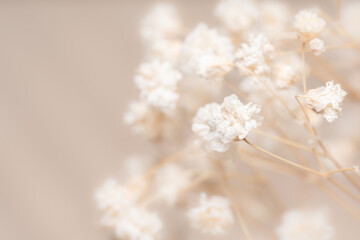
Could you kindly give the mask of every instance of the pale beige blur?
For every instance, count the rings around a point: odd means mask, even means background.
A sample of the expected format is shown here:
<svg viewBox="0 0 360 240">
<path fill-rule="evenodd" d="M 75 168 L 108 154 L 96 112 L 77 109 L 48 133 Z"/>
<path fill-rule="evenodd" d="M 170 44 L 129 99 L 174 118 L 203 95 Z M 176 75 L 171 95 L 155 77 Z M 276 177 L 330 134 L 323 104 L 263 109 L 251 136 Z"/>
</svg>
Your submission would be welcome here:
<svg viewBox="0 0 360 240">
<path fill-rule="evenodd" d="M 139 20 L 151 4 L 151 1 L 102 1 L 6 1 L 0 2 L 0 164 L 0 239 L 57 240 L 81 239 L 83 240 L 108 239 L 106 233 L 97 226 L 93 195 L 94 190 L 106 177 L 117 174 L 120 170 L 121 160 L 124 156 L 136 152 L 140 147 L 143 152 L 147 149 L 145 141 L 131 133 L 122 123 L 122 114 L 128 102 L 136 97 L 137 93 L 132 81 L 132 76 L 143 55 L 143 49 L 137 33 Z M 212 9 L 216 0 L 179 1 L 179 7 L 189 26 L 204 19 L 212 24 Z"/>
</svg>

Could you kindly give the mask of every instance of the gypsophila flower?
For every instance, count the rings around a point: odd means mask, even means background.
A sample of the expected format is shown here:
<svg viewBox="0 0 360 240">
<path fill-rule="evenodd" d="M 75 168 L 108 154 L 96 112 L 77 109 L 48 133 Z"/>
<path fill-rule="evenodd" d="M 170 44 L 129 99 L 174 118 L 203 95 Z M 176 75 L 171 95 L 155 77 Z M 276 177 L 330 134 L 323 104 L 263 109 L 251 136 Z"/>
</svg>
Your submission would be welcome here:
<svg viewBox="0 0 360 240">
<path fill-rule="evenodd" d="M 156 190 L 159 195 L 164 198 L 166 202 L 170 205 L 174 205 L 177 200 L 179 193 L 189 185 L 191 181 L 192 173 L 175 164 L 169 164 L 158 170 L 158 171 L 155 177 L 155 182 Z"/>
<path fill-rule="evenodd" d="M 217 77 L 221 74 L 227 73 L 232 69 L 231 64 L 233 61 L 233 53 L 234 49 L 231 40 L 227 37 L 219 34 L 216 29 L 211 29 L 205 24 L 201 23 L 187 36 L 182 47 L 181 58 L 182 68 L 185 73 L 195 73 L 207 78 Z"/>
<path fill-rule="evenodd" d="M 325 20 L 324 20 L 318 16 L 316 12 L 312 10 L 301 10 L 295 17 L 294 22 L 293 24 L 295 29 L 298 33 L 299 38 L 304 42 L 308 42 L 317 37 L 324 29 L 326 25 L 326 24 Z"/>
<path fill-rule="evenodd" d="M 247 137 L 248 133 L 253 129 L 258 127 L 262 123 L 262 118 L 259 114 L 261 107 L 258 105 L 251 103 L 244 105 L 235 94 L 224 98 L 224 102 L 221 105 L 216 103 L 208 104 L 199 109 L 193 121 L 192 130 L 196 133 L 209 145 L 210 149 L 220 152 L 225 152 L 229 147 L 231 142 L 235 140 L 242 140 Z"/>
<path fill-rule="evenodd" d="M 326 212 L 322 210 L 316 210 L 312 211 L 308 210 L 292 210 L 287 212 L 283 215 L 281 225 L 277 229 L 277 234 L 280 240 L 330 240 L 334 239 L 334 229 L 330 225 L 328 221 L 328 217 Z"/>
<path fill-rule="evenodd" d="M 309 46 L 311 50 L 314 54 L 314 55 L 318 56 L 322 54 L 322 53 L 326 51 L 325 45 L 323 41 L 324 40 L 322 40 L 318 38 L 316 38 L 312 39 L 309 43 Z"/>
<path fill-rule="evenodd" d="M 159 113 L 150 108 L 145 102 L 139 101 L 135 101 L 130 103 L 127 111 L 124 116 L 124 123 L 132 127 L 134 132 L 145 136 L 149 138 L 157 138 L 161 133 L 160 118 Z"/>
<path fill-rule="evenodd" d="M 162 227 L 162 223 L 157 215 L 158 214 L 148 212 L 148 211 L 138 208 L 132 208 L 127 215 L 117 222 L 116 226 L 115 231 L 116 236 L 120 239 L 129 240 L 155 240 L 158 233 Z"/>
<path fill-rule="evenodd" d="M 144 18 L 141 23 L 140 34 L 143 39 L 147 41 L 155 41 L 172 38 L 180 35 L 183 29 L 183 26 L 176 9 L 175 6 L 169 3 L 157 3 L 152 9 Z"/>
<path fill-rule="evenodd" d="M 129 187 L 118 184 L 116 180 L 112 179 L 107 179 L 103 185 L 96 191 L 95 196 L 96 203 L 98 208 L 101 212 L 100 224 L 104 226 L 110 227 L 114 225 L 120 216 L 124 215 L 128 209 L 133 207 L 135 201 L 137 196 L 136 192 L 132 191 Z"/>
<path fill-rule="evenodd" d="M 299 96 L 303 99 L 305 106 L 309 108 L 318 113 L 323 114 L 323 116 L 328 122 L 332 122 L 338 118 L 339 114 L 342 110 L 341 105 L 344 98 L 347 94 L 343 89 L 342 91 L 340 84 L 334 85 L 333 81 L 330 81 L 325 84 L 327 85 L 318 88 L 309 90 L 306 96 Z"/>
<path fill-rule="evenodd" d="M 225 25 L 229 31 L 234 32 L 239 32 L 247 30 L 253 23 L 257 19 L 259 15 L 257 8 L 255 4 L 252 0 L 220 0 L 215 9 L 215 16 L 221 20 Z"/>
<path fill-rule="evenodd" d="M 223 197 L 219 196 L 213 196 L 208 198 L 204 192 L 200 196 L 199 206 L 191 209 L 188 211 L 187 216 L 191 223 L 192 227 L 199 229 L 204 233 L 214 234 L 212 235 L 224 234 L 228 229 L 234 222 L 234 218 L 229 200 Z"/>
<path fill-rule="evenodd" d="M 140 65 L 137 76 L 135 78 L 135 82 L 141 92 L 141 96 L 148 105 L 159 109 L 165 113 L 168 114 L 176 108 L 178 98 L 179 98 L 178 88 L 178 84 L 182 77 L 180 73 L 172 67 L 171 63 L 166 61 L 162 62 L 156 59 L 148 63 L 144 63 Z"/>
<path fill-rule="evenodd" d="M 273 58 L 274 48 L 267 38 L 262 34 L 256 35 L 250 35 L 247 43 L 241 44 L 241 48 L 237 50 L 235 56 L 237 60 L 236 64 L 240 66 L 240 72 L 243 69 L 250 71 L 256 74 L 262 74 L 268 72 L 270 69 L 269 65 Z M 246 71 L 243 71 L 244 74 L 247 74 Z"/>
<path fill-rule="evenodd" d="M 293 65 L 288 64 L 284 62 L 279 62 L 274 65 L 275 82 L 276 86 L 281 89 L 285 89 L 288 88 L 293 85 L 297 82 L 299 78 L 298 77 L 299 73 L 296 70 Z"/>
</svg>

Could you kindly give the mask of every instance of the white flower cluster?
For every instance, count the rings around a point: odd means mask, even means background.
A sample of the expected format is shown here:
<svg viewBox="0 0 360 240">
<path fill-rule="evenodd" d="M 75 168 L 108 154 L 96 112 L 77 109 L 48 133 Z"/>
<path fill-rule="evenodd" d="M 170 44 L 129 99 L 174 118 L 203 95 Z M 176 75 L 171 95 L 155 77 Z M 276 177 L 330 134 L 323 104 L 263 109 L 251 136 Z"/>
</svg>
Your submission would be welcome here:
<svg viewBox="0 0 360 240">
<path fill-rule="evenodd" d="M 241 48 L 237 50 L 235 57 L 237 58 L 236 63 L 240 68 L 245 70 L 244 72 L 246 75 L 246 70 L 249 70 L 256 74 L 262 74 L 266 73 L 270 71 L 270 67 L 269 65 L 274 57 L 273 52 L 274 54 L 274 48 L 267 38 L 263 34 L 251 35 L 248 40 L 248 43 L 241 44 Z"/>
<path fill-rule="evenodd" d="M 167 3 L 157 3 L 152 9 L 144 18 L 141 23 L 140 34 L 144 40 L 153 42 L 155 41 L 177 37 L 181 32 L 183 30 L 183 26 L 181 21 L 179 17 L 175 6 L 171 4 Z"/>
<path fill-rule="evenodd" d="M 315 56 L 319 56 L 320 55 L 324 52 L 326 51 L 325 45 L 323 40 L 322 40 L 318 38 L 316 38 L 312 39 L 309 43 L 309 46 L 311 50 L 314 54 Z"/>
<path fill-rule="evenodd" d="M 231 40 L 227 37 L 219 34 L 216 29 L 210 29 L 205 23 L 201 23 L 185 38 L 181 53 L 181 61 L 183 70 L 187 73 L 195 73 L 205 78 L 216 79 L 221 79 L 222 75 L 232 70 L 233 54 L 234 49 Z"/>
<path fill-rule="evenodd" d="M 344 98 L 347 94 L 343 89 L 342 91 L 340 84 L 334 85 L 333 81 L 330 81 L 325 84 L 327 85 L 318 88 L 309 90 L 307 94 L 303 96 L 299 96 L 303 99 L 305 106 L 309 108 L 318 113 L 323 114 L 323 116 L 328 122 L 332 122 L 338 118 L 339 114 L 342 110 L 341 105 Z"/>
<path fill-rule="evenodd" d="M 157 239 L 156 235 L 162 228 L 162 223 L 158 217 L 155 213 L 151 213 L 145 210 L 138 208 L 132 208 L 127 215 L 118 222 L 116 226 L 115 231 L 116 236 L 120 239 L 129 240 L 153 240 Z"/>
<path fill-rule="evenodd" d="M 141 98 L 145 100 L 148 105 L 158 109 L 167 114 L 171 113 L 176 107 L 178 98 L 179 98 L 178 87 L 179 81 L 181 80 L 182 76 L 178 71 L 173 68 L 171 62 L 162 62 L 156 59 L 148 63 L 144 63 L 140 65 L 137 76 L 135 78 L 135 82 L 140 90 L 140 94 Z"/>
<path fill-rule="evenodd" d="M 101 212 L 101 217 L 100 224 L 107 227 L 114 227 L 116 236 L 121 239 L 136 240 L 151 240 L 156 239 L 156 234 L 160 231 L 162 224 L 158 216 L 154 213 L 147 212 L 147 211 L 136 206 L 136 202 L 143 192 L 146 183 L 139 179 L 126 185 L 119 185 L 117 181 L 113 179 L 108 179 L 101 188 L 98 189 L 95 195 L 98 208 Z"/>
<path fill-rule="evenodd" d="M 234 32 L 239 32 L 244 31 L 249 29 L 253 23 L 259 16 L 257 8 L 255 4 L 252 0 L 221 0 L 217 5 L 215 9 L 215 16 L 219 18 L 225 25 L 229 31 Z"/>
<path fill-rule="evenodd" d="M 200 202 L 198 207 L 193 208 L 188 211 L 187 216 L 190 220 L 193 227 L 202 230 L 202 232 L 211 234 L 216 235 L 220 234 L 224 234 L 234 222 L 234 218 L 229 200 L 223 197 L 219 196 L 213 196 L 208 198 L 204 192 L 200 196 Z"/>
<path fill-rule="evenodd" d="M 295 17 L 294 23 L 293 24 L 295 29 L 297 30 L 299 38 L 304 42 L 308 42 L 317 37 L 324 29 L 326 25 L 326 23 L 323 19 L 319 17 L 315 11 L 311 10 L 301 10 Z"/>
<path fill-rule="evenodd" d="M 334 239 L 334 230 L 331 226 L 328 221 L 328 217 L 325 211 L 321 210 L 313 211 L 300 210 L 296 209 L 295 210 L 291 210 L 285 213 L 283 216 L 281 225 L 277 229 L 277 234 L 280 240 L 330 240 Z"/>
<path fill-rule="evenodd" d="M 224 102 L 221 105 L 216 103 L 208 104 L 199 109 L 193 121 L 192 130 L 200 136 L 213 151 L 222 152 L 227 151 L 232 141 L 237 140 L 242 140 L 247 137 L 247 136 L 251 130 L 258 127 L 262 123 L 262 118 L 259 114 L 262 108 L 258 105 L 251 103 L 244 105 L 235 94 L 224 98 Z"/>
<path fill-rule="evenodd" d="M 282 89 L 286 89 L 295 84 L 298 80 L 299 73 L 298 72 L 294 67 L 293 65 L 285 63 L 286 62 L 280 62 L 276 63 L 274 68 L 275 78 L 275 83 L 278 88 Z"/>
</svg>

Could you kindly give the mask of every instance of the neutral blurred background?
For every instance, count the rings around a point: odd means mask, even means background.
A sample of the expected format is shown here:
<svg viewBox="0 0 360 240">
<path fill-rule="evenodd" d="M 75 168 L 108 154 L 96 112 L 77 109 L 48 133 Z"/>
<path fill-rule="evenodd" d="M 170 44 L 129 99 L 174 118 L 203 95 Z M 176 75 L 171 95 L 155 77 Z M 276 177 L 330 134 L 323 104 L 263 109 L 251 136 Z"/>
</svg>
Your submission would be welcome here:
<svg viewBox="0 0 360 240">
<path fill-rule="evenodd" d="M 128 0 L 68 1 L 10 1 L 0 1 L 0 180 L 0 239 L 55 240 L 74 239 L 95 240 L 108 239 L 104 231 L 97 226 L 93 196 L 94 189 L 108 176 L 116 175 L 120 171 L 121 161 L 125 156 L 138 151 L 146 152 L 146 142 L 135 136 L 122 124 L 122 115 L 128 102 L 136 97 L 137 92 L 133 84 L 132 76 L 143 55 L 143 48 L 138 35 L 138 22 L 153 1 Z M 187 26 L 192 27 L 196 23 L 202 20 L 213 23 L 212 10 L 217 0 L 177 0 L 177 4 Z M 314 1 L 295 1 L 303 6 L 310 6 Z M 315 1 L 321 4 L 330 0 Z"/>
</svg>

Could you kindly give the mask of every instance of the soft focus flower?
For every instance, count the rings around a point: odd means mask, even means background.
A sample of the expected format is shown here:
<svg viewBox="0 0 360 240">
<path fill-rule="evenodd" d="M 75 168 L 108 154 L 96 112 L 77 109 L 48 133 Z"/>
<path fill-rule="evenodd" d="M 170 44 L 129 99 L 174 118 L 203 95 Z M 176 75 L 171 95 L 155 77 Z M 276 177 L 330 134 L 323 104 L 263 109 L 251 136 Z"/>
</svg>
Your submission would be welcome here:
<svg viewBox="0 0 360 240">
<path fill-rule="evenodd" d="M 280 240 L 330 240 L 334 239 L 334 230 L 328 221 L 328 217 L 325 211 L 320 210 L 314 211 L 296 210 L 287 211 L 283 216 L 281 224 L 277 229 L 277 234 Z"/>
<path fill-rule="evenodd" d="M 215 16 L 219 18 L 225 25 L 229 31 L 234 32 L 239 32 L 247 30 L 257 18 L 259 14 L 257 8 L 255 4 L 252 0 L 221 0 L 217 5 L 215 9 Z"/>
<path fill-rule="evenodd" d="M 200 196 L 200 202 L 198 207 L 193 208 L 188 211 L 187 215 L 190 220 L 192 226 L 199 229 L 203 232 L 215 235 L 222 234 L 226 233 L 227 229 L 234 223 L 234 218 L 229 200 L 223 197 L 219 196 L 213 196 L 208 198 L 204 192 Z"/>
<path fill-rule="evenodd" d="M 312 39 L 309 43 L 309 46 L 311 50 L 314 54 L 314 55 L 318 56 L 322 54 L 322 53 L 326 51 L 325 45 L 323 41 L 324 40 L 322 40 L 318 38 L 316 38 Z"/>
<path fill-rule="evenodd" d="M 309 108 L 318 113 L 323 114 L 323 116 L 328 122 L 332 122 L 337 119 L 339 114 L 342 110 L 341 105 L 344 98 L 347 94 L 343 89 L 342 91 L 340 84 L 334 85 L 333 81 L 330 81 L 325 84 L 327 85 L 318 88 L 309 90 L 306 96 L 299 96 L 303 99 L 305 106 Z"/>
<path fill-rule="evenodd" d="M 298 72 L 293 65 L 285 63 L 286 62 L 278 62 L 277 64 L 276 62 L 274 69 L 275 79 L 275 83 L 278 88 L 283 89 L 289 88 L 291 86 L 295 84 L 298 80 L 299 73 Z"/>
<path fill-rule="evenodd" d="M 236 62 L 240 67 L 253 72 L 256 74 L 262 74 L 268 72 L 270 69 L 269 64 L 273 58 L 274 48 L 267 38 L 262 34 L 256 35 L 250 35 L 249 40 L 248 38 L 248 43 L 241 44 L 241 48 L 237 50 L 236 55 L 237 60 Z"/>
<path fill-rule="evenodd" d="M 97 190 L 95 194 L 95 198 L 97 205 L 98 209 L 101 211 L 101 215 L 100 224 L 106 226 L 110 227 L 114 225 L 119 218 L 124 215 L 129 208 L 132 208 L 138 196 L 138 192 L 135 191 L 127 186 L 118 184 L 116 180 L 112 179 L 107 179 L 103 185 Z"/>
<path fill-rule="evenodd" d="M 135 207 L 130 210 L 128 214 L 119 221 L 118 221 L 116 225 L 115 232 L 116 236 L 120 239 L 129 240 L 155 240 L 158 233 L 162 227 L 162 223 L 157 215 L 158 214 L 148 212 L 148 211 Z"/>
<path fill-rule="evenodd" d="M 161 118 L 158 112 L 154 111 L 154 109 L 150 108 L 145 102 L 141 101 L 130 102 L 128 109 L 124 116 L 124 120 L 125 124 L 131 126 L 134 132 L 145 136 L 149 138 L 158 138 L 161 134 Z"/>
<path fill-rule="evenodd" d="M 178 84 L 182 77 L 182 75 L 172 67 L 171 63 L 166 61 L 162 62 L 156 59 L 148 63 L 144 63 L 140 65 L 137 76 L 135 78 L 135 82 L 141 92 L 141 96 L 148 105 L 159 109 L 167 114 L 176 108 L 178 98 L 179 98 L 178 88 Z"/>
<path fill-rule="evenodd" d="M 191 172 L 184 169 L 180 166 L 175 164 L 169 164 L 158 170 L 158 171 L 155 177 L 155 181 L 156 191 L 160 196 L 164 198 L 166 202 L 170 205 L 174 205 L 177 200 L 179 193 L 189 185 L 191 181 Z"/>
<path fill-rule="evenodd" d="M 206 78 L 217 78 L 219 74 L 228 72 L 232 69 L 231 64 L 233 61 L 233 53 L 234 49 L 231 41 L 229 38 L 218 33 L 217 29 L 211 29 L 205 24 L 201 23 L 186 37 L 182 48 L 181 57 L 182 68 L 184 72 L 192 74 L 198 74 Z"/>
<path fill-rule="evenodd" d="M 266 0 L 268 1 L 263 1 L 259 2 L 260 6 L 261 15 L 262 23 L 263 26 L 268 33 L 273 33 L 271 34 L 277 33 L 285 28 L 288 23 L 289 19 L 291 18 L 290 11 L 288 7 L 284 2 L 271 0 Z"/>
<path fill-rule="evenodd" d="M 155 41 L 172 38 L 180 35 L 183 28 L 182 23 L 179 17 L 176 9 L 174 5 L 167 3 L 157 3 L 152 9 L 144 18 L 141 23 L 140 34 L 143 39 L 147 41 Z"/>
<path fill-rule="evenodd" d="M 216 103 L 208 104 L 199 109 L 193 121 L 192 130 L 196 133 L 209 145 L 210 149 L 220 152 L 224 152 L 228 149 L 231 142 L 235 140 L 242 140 L 247 137 L 248 133 L 253 129 L 258 127 L 262 123 L 262 118 L 259 114 L 261 107 L 258 105 L 251 103 L 244 105 L 234 93 L 233 95 L 226 97 L 221 105 Z"/>
<path fill-rule="evenodd" d="M 308 42 L 317 37 L 324 29 L 326 25 L 326 22 L 321 18 L 317 15 L 317 13 L 312 10 L 302 10 L 295 16 L 294 23 L 293 22 L 294 27 L 297 31 L 300 39 L 305 42 Z"/>
</svg>

